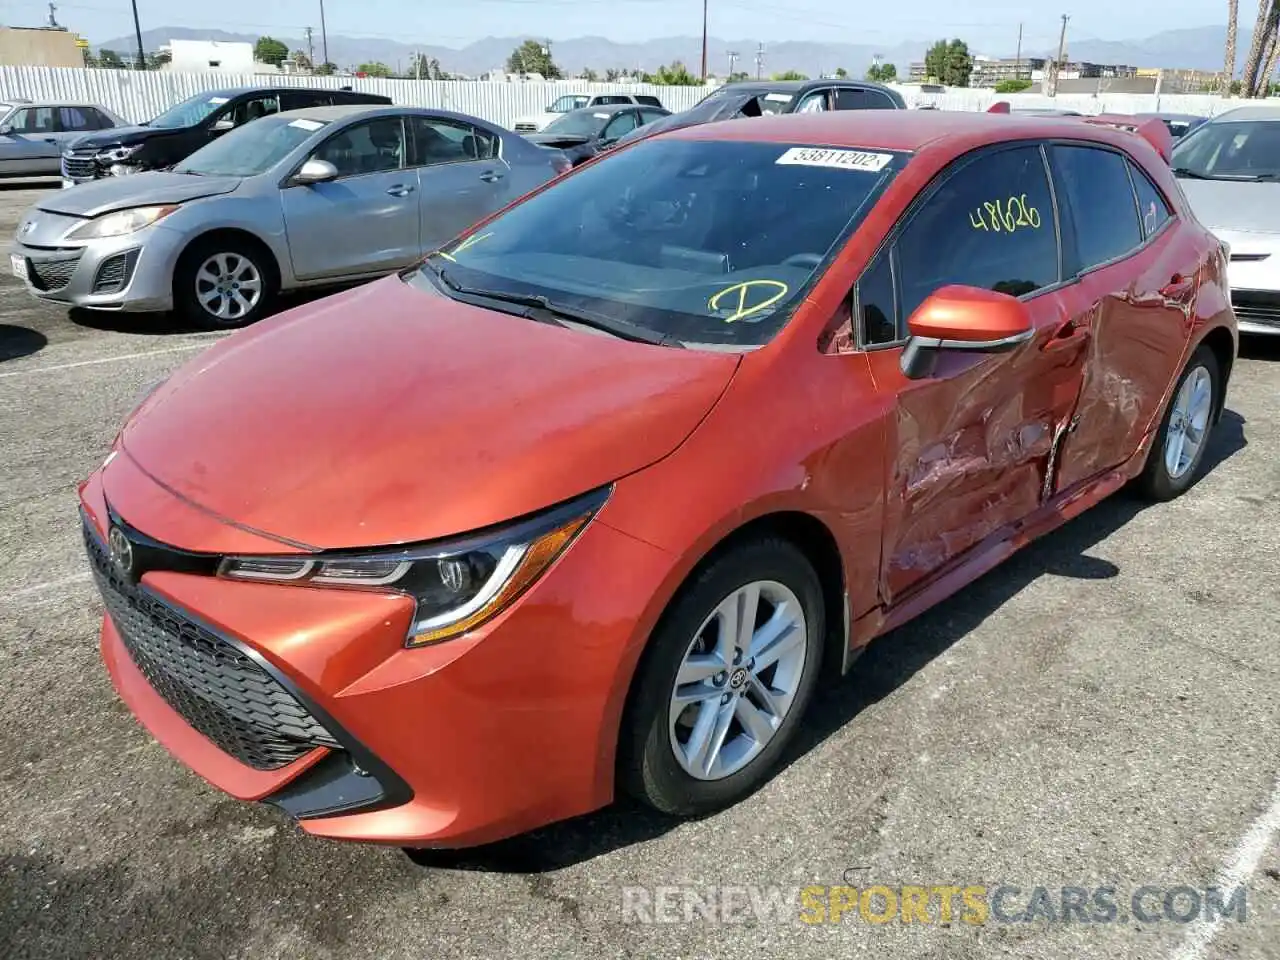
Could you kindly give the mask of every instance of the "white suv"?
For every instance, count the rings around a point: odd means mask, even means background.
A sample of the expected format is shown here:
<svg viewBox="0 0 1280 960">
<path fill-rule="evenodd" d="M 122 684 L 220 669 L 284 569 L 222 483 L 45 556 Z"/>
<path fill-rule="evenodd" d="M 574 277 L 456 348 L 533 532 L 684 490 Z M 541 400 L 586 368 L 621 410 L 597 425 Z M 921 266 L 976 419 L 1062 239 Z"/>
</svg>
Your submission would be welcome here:
<svg viewBox="0 0 1280 960">
<path fill-rule="evenodd" d="M 655 96 L 609 93 L 611 94 L 567 94 L 558 98 L 540 114 L 518 118 L 512 128 L 519 133 L 541 132 L 547 125 L 558 117 L 573 110 L 598 106 L 632 104 L 662 108 L 659 98 Z"/>
</svg>

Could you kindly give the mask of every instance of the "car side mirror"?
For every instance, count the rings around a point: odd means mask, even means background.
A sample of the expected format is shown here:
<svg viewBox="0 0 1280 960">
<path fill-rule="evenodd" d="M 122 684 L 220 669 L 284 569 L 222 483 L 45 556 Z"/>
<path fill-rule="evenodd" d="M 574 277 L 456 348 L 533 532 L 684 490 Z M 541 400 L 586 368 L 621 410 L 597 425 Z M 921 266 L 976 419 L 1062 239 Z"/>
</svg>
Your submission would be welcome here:
<svg viewBox="0 0 1280 960">
<path fill-rule="evenodd" d="M 995 353 L 1010 350 L 1032 338 L 1035 331 L 1031 314 L 1025 303 L 1013 296 L 995 291 L 960 285 L 950 285 L 941 288 L 929 296 L 908 319 L 909 339 L 902 355 L 901 370 L 909 379 L 920 379 L 933 375 L 938 354 L 943 351 L 965 351 Z"/>
<path fill-rule="evenodd" d="M 293 183 L 301 185 L 312 185 L 332 181 L 338 177 L 339 172 L 335 165 L 326 161 L 315 159 L 308 159 L 293 178 Z"/>
<path fill-rule="evenodd" d="M 233 120 L 229 118 L 221 118 L 212 125 L 211 131 L 215 133 L 223 133 L 234 129 L 235 125 Z"/>
<path fill-rule="evenodd" d="M 12 135 L 13 131 L 13 126 L 9 124 L 0 125 L 0 136 L 8 136 Z"/>
</svg>

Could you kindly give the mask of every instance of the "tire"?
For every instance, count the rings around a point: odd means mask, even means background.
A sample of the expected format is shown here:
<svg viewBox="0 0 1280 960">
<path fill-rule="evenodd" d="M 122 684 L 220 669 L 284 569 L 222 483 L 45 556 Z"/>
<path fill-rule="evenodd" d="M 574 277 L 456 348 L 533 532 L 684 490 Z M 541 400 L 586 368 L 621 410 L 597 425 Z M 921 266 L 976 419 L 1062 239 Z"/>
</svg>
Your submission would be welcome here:
<svg viewBox="0 0 1280 960">
<path fill-rule="evenodd" d="M 199 239 L 187 248 L 179 259 L 174 276 L 174 301 L 176 313 L 187 323 L 205 330 L 234 329 L 247 326 L 262 318 L 270 308 L 278 289 L 278 280 L 275 263 L 265 248 L 240 238 L 212 236 Z M 226 295 L 212 299 L 211 290 L 224 289 Z M 226 284 L 225 288 L 215 287 L 215 282 Z M 246 297 L 246 292 L 252 292 L 256 297 Z M 214 311 L 221 307 L 223 316 Z"/>
<path fill-rule="evenodd" d="M 1185 492 L 1194 482 L 1201 468 L 1218 412 L 1218 399 L 1221 394 L 1221 374 L 1217 360 L 1212 351 L 1202 345 L 1192 355 L 1177 382 L 1136 487 L 1141 496 L 1157 502 L 1169 501 Z M 1172 466 L 1173 456 L 1172 446 L 1180 433 L 1184 437 L 1176 468 Z M 1192 429 L 1189 433 L 1181 426 L 1189 420 Z M 1188 453 L 1187 443 L 1194 443 L 1194 449 Z"/>
<path fill-rule="evenodd" d="M 789 541 L 763 537 L 734 547 L 710 562 L 677 595 L 659 623 L 637 670 L 624 716 L 619 747 L 619 780 L 626 792 L 663 813 L 694 817 L 727 807 L 751 793 L 768 778 L 792 738 L 809 703 L 820 672 L 825 628 L 821 582 L 807 557 Z M 732 612 L 747 590 L 759 590 L 756 660 L 769 659 L 763 648 L 767 627 L 774 632 L 788 623 L 780 661 L 755 667 L 749 648 L 735 667 L 731 642 L 720 648 L 717 641 L 746 636 L 731 630 L 721 634 L 721 608 Z M 722 749 L 697 757 L 695 734 L 730 716 Z M 674 706 L 677 678 L 683 666 L 686 678 L 705 675 L 705 679 L 680 685 L 684 694 L 697 694 L 699 701 L 681 710 Z M 758 736 L 750 736 L 741 718 L 749 718 Z M 718 650 L 723 671 L 709 660 Z M 704 658 L 686 665 L 687 655 Z M 760 707 L 767 702 L 773 705 L 773 713 Z"/>
</svg>

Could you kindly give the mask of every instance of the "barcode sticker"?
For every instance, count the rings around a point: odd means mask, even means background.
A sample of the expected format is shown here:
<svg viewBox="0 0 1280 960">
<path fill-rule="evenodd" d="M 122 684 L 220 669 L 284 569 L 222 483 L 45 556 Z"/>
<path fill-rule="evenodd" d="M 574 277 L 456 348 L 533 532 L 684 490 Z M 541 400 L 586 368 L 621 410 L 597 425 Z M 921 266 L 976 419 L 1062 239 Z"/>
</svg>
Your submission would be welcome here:
<svg viewBox="0 0 1280 960">
<path fill-rule="evenodd" d="M 826 148 L 806 147 L 790 148 L 775 161 L 778 165 L 805 165 L 874 172 L 880 171 L 894 159 L 892 154 Z"/>
</svg>

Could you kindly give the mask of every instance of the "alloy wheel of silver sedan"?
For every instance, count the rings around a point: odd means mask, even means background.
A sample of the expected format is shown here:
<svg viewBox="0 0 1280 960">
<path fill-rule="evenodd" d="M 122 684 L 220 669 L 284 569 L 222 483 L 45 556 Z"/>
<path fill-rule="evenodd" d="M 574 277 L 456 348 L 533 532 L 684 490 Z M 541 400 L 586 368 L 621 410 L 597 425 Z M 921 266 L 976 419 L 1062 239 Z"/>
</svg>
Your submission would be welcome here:
<svg viewBox="0 0 1280 960">
<path fill-rule="evenodd" d="M 257 265 L 243 254 L 234 252 L 220 252 L 206 258 L 195 273 L 195 293 L 197 302 L 210 317 L 222 323 L 236 323 L 252 312 L 261 300 L 264 292 L 263 277 Z"/>
<path fill-rule="evenodd" d="M 762 752 L 786 719 L 804 677 L 807 625 L 800 600 L 786 585 L 773 581 L 756 581 L 741 587 L 724 599 L 698 628 L 677 673 L 669 711 L 670 742 L 676 758 L 686 773 L 698 780 L 720 780 L 741 770 Z"/>
<path fill-rule="evenodd" d="M 1184 380 L 1174 400 L 1164 439 L 1165 467 L 1171 479 L 1178 480 L 1195 465 L 1206 438 L 1213 409 L 1213 377 L 1204 366 L 1196 366 Z"/>
</svg>

